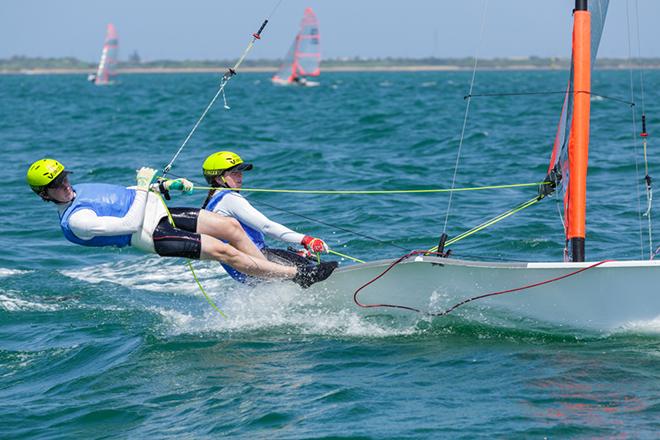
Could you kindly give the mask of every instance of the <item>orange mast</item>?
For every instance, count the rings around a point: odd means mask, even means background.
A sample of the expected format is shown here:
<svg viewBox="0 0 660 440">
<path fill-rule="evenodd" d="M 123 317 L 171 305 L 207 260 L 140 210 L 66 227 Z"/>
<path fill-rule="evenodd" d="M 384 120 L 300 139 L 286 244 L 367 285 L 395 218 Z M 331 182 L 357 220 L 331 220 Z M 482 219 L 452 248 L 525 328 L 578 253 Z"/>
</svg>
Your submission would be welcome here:
<svg viewBox="0 0 660 440">
<path fill-rule="evenodd" d="M 588 9 L 587 0 L 576 0 L 574 14 L 573 45 L 573 114 L 568 149 L 570 178 L 568 192 L 568 199 L 567 238 L 570 242 L 572 261 L 585 261 L 586 211 L 586 184 L 588 160 L 590 113 L 591 71 L 591 15 Z"/>
</svg>

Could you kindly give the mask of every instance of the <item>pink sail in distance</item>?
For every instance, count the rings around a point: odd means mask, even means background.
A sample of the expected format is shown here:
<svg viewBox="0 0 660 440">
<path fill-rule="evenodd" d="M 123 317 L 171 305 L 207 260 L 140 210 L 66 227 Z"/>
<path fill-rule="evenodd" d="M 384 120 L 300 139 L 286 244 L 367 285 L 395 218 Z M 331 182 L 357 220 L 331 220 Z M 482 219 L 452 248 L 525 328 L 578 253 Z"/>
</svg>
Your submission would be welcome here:
<svg viewBox="0 0 660 440">
<path fill-rule="evenodd" d="M 319 26 L 317 17 L 311 8 L 306 8 L 301 23 L 301 27 L 284 59 L 283 63 L 278 71 L 272 79 L 274 83 L 282 85 L 294 84 L 307 85 L 319 85 L 315 82 L 309 81 L 304 77 L 320 76 L 320 65 L 321 59 Z"/>
<path fill-rule="evenodd" d="M 107 27 L 107 30 L 102 53 L 95 78 L 94 79 L 94 84 L 99 85 L 104 85 L 111 84 L 116 74 L 116 68 L 118 53 L 118 37 L 114 25 L 110 23 Z"/>
</svg>

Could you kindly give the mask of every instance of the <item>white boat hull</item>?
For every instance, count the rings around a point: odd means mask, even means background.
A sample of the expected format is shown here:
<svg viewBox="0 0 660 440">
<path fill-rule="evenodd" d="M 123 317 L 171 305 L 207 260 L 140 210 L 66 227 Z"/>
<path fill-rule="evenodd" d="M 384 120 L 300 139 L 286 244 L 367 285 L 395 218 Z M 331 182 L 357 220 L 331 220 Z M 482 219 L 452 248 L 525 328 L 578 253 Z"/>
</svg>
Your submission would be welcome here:
<svg viewBox="0 0 660 440">
<path fill-rule="evenodd" d="M 283 86 L 287 86 L 310 87 L 316 87 L 320 85 L 320 82 L 308 80 L 303 78 L 305 81 L 289 81 L 282 79 L 278 77 L 271 78 L 271 80 L 274 85 Z"/>
<path fill-rule="evenodd" d="M 514 292 L 478 299 L 455 310 L 452 314 L 462 315 L 487 309 L 503 310 L 511 314 L 550 323 L 576 327 L 609 330 L 639 322 L 651 321 L 660 317 L 660 261 L 622 261 L 605 263 L 560 280 Z M 420 256 L 411 258 L 397 265 L 384 276 L 360 292 L 357 299 L 364 304 L 390 304 L 411 307 L 426 313 L 441 312 L 468 298 L 543 282 L 591 266 L 596 263 L 500 263 L 476 262 Z M 339 269 L 327 281 L 318 285 L 326 299 L 337 306 L 359 308 L 370 313 L 401 313 L 401 309 L 385 308 L 360 308 L 353 300 L 353 294 L 359 287 L 381 274 L 394 260 L 383 260 Z"/>
</svg>

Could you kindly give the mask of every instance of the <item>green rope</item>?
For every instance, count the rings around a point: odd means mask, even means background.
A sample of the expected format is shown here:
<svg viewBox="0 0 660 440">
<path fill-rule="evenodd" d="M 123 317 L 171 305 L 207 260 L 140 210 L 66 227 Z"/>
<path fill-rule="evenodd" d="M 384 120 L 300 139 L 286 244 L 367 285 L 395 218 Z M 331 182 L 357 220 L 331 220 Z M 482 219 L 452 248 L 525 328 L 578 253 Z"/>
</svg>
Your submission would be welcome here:
<svg viewBox="0 0 660 440">
<path fill-rule="evenodd" d="M 227 318 L 227 316 L 219 309 L 206 292 L 198 278 L 195 272 L 190 260 L 186 260 L 186 264 L 187 264 L 200 290 L 203 294 L 206 300 L 222 317 Z M 176 227 L 173 217 L 171 215 L 170 211 L 162 197 L 159 192 L 151 191 L 158 196 L 164 207 L 168 216 L 168 220 L 172 226 Z"/>
<path fill-rule="evenodd" d="M 194 269 L 190 260 L 187 260 L 187 264 L 199 288 L 205 297 L 207 301 L 222 317 L 227 318 L 227 317 L 215 304 L 206 292 L 198 278 L 195 273 Z"/>
<path fill-rule="evenodd" d="M 533 205 L 541 200 L 540 196 L 535 196 L 534 198 L 519 205 L 484 222 L 446 242 L 445 245 L 451 245 L 480 231 L 528 207 Z M 427 251 L 434 252 L 438 250 L 438 246 L 435 246 Z"/>
<path fill-rule="evenodd" d="M 360 263 L 365 263 L 365 261 L 352 257 L 348 255 L 344 254 L 331 250 L 328 251 L 328 252 L 335 255 L 352 260 L 353 261 Z"/>
<path fill-rule="evenodd" d="M 470 191 L 513 188 L 544 185 L 549 182 L 537 182 L 535 183 L 529 183 L 458 188 L 450 189 L 426 189 L 404 190 L 303 190 L 277 189 L 251 188 L 241 188 L 240 191 L 251 192 L 282 193 L 317 194 L 390 194 L 413 193 L 434 193 Z M 480 231 L 540 201 L 543 197 L 535 196 L 534 198 L 496 216 L 478 225 L 446 242 L 445 245 L 451 245 Z M 360 263 L 365 263 L 365 261 L 329 249 L 329 253 Z M 204 190 L 219 189 L 214 187 L 207 187 L 195 186 L 193 190 Z M 210 300 L 204 291 L 200 283 L 197 283 L 211 305 L 221 313 Z M 437 252 L 438 246 L 434 246 L 429 252 Z M 321 257 L 317 253 L 317 260 Z M 170 221 L 173 223 L 170 216 Z"/>
<path fill-rule="evenodd" d="M 436 193 L 457 192 L 500 189 L 517 188 L 544 185 L 549 182 L 536 182 L 534 183 L 527 183 L 500 185 L 496 185 L 476 187 L 469 187 L 449 189 L 423 189 L 401 190 L 308 190 L 286 189 L 245 188 L 236 189 L 237 191 L 248 192 L 279 193 L 316 194 L 341 194 L 345 195 L 349 194 L 358 195 L 389 194 Z M 195 186 L 193 190 L 210 190 L 219 188 L 213 187 Z"/>
</svg>

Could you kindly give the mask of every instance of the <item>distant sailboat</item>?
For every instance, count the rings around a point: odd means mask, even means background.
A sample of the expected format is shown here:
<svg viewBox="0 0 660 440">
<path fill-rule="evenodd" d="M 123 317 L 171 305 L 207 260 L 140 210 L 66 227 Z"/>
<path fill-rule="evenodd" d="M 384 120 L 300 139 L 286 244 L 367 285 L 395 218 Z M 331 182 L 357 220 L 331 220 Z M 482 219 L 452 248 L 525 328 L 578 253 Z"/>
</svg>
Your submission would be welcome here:
<svg viewBox="0 0 660 440">
<path fill-rule="evenodd" d="M 301 23 L 301 27 L 285 57 L 284 61 L 279 70 L 272 79 L 273 83 L 279 85 L 319 86 L 319 82 L 308 80 L 307 77 L 320 76 L 320 64 L 321 60 L 320 47 L 320 38 L 318 20 L 315 14 L 311 8 L 306 8 Z"/>
<path fill-rule="evenodd" d="M 116 75 L 116 68 L 118 53 L 118 37 L 114 25 L 110 23 L 107 27 L 107 30 L 101 57 L 96 74 L 91 74 L 88 76 L 88 80 L 96 85 L 108 85 L 113 83 Z"/>
</svg>

